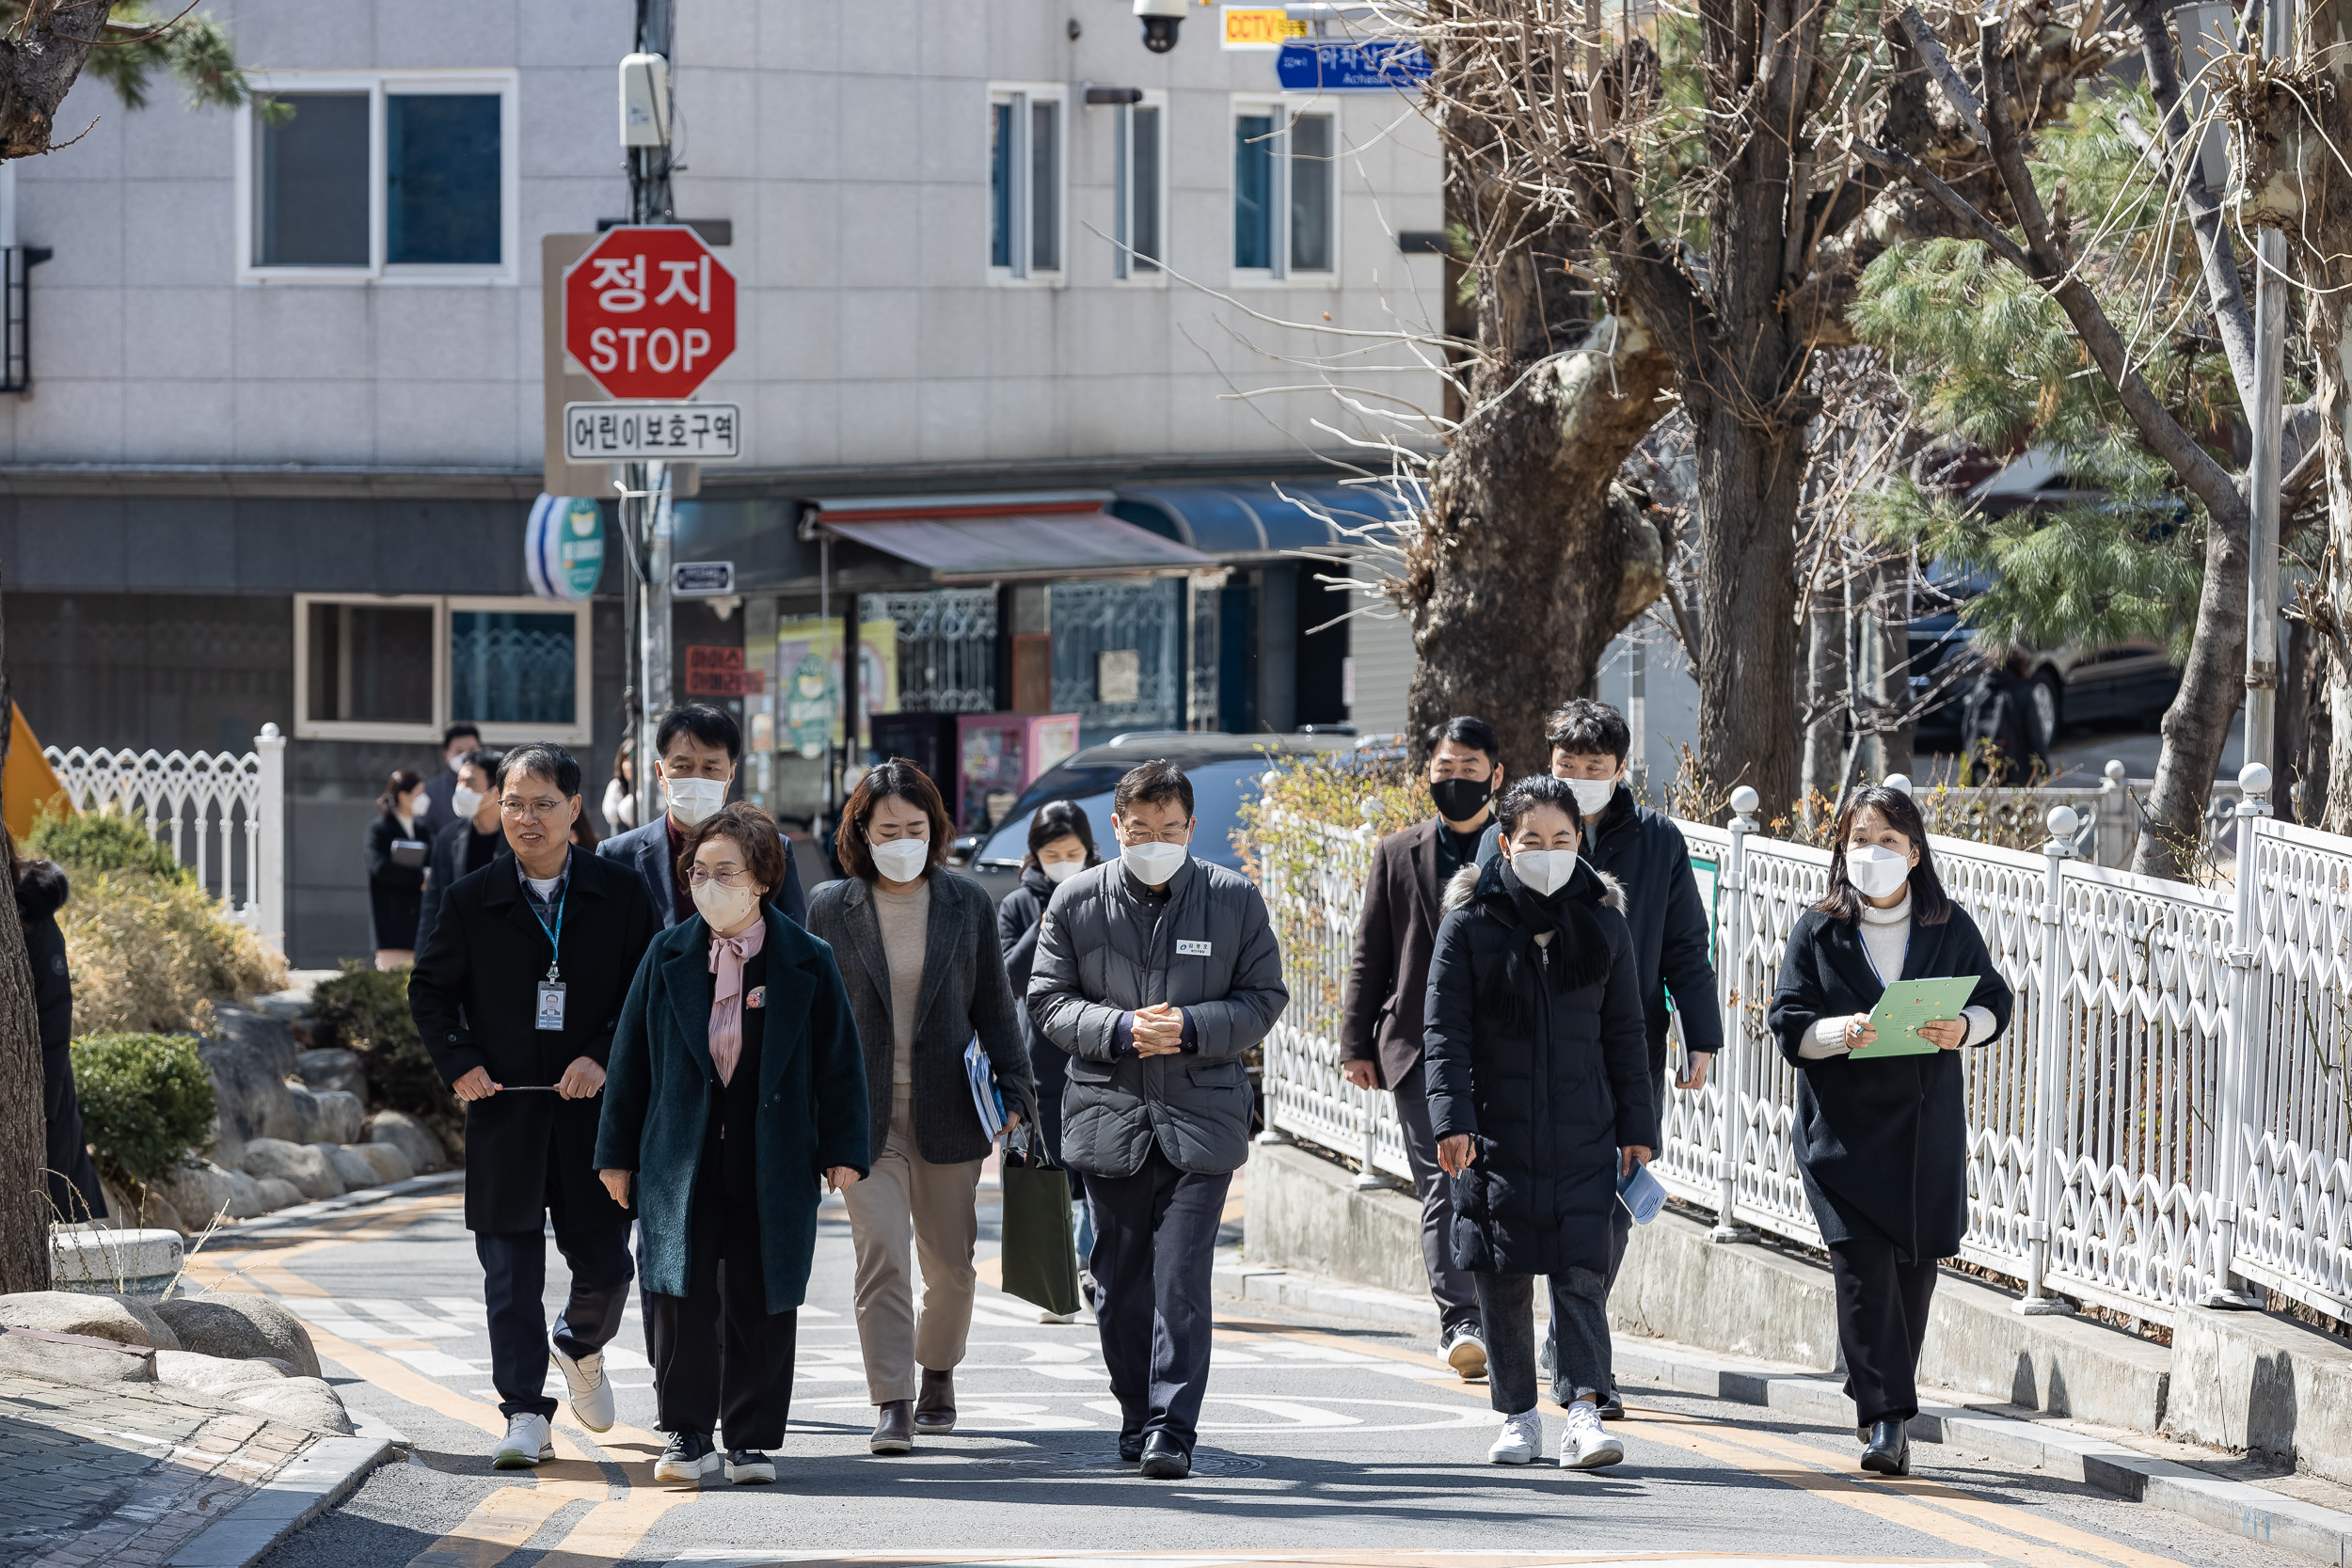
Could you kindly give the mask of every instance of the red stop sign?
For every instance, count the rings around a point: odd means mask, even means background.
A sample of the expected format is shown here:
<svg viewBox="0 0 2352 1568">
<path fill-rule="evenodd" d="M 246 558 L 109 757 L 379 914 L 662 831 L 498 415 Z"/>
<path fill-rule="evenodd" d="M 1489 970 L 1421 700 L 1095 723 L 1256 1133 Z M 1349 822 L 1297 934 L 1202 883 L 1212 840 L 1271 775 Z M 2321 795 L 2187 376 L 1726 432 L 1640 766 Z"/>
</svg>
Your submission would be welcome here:
<svg viewBox="0 0 2352 1568">
<path fill-rule="evenodd" d="M 736 348 L 736 279 L 691 228 L 680 226 L 627 226 L 607 230 L 563 276 L 564 348 L 606 392 L 617 399 L 680 399 L 690 396 Z"/>
</svg>

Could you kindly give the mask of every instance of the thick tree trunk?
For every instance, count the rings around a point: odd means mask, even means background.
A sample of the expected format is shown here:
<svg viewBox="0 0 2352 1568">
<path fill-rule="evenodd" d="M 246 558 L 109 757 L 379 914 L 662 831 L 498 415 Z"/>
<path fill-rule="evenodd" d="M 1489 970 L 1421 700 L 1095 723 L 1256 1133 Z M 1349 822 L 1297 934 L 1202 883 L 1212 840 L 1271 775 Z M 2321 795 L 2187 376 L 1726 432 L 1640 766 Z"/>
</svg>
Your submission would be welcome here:
<svg viewBox="0 0 2352 1568">
<path fill-rule="evenodd" d="M 1800 787 L 1802 800 L 1809 804 L 1819 797 L 1834 802 L 1842 789 L 1845 756 L 1845 734 L 1841 720 L 1847 705 L 1847 626 L 1842 596 L 1823 593 L 1817 583 L 1806 612 L 1806 708 L 1810 718 L 1804 727 Z"/>
<path fill-rule="evenodd" d="M 1766 821 L 1786 813 L 1798 789 L 1795 639 L 1790 610 L 1795 569 L 1795 529 L 1804 462 L 1802 427 L 1762 428 L 1711 391 L 1692 404 L 1701 527 L 1699 574 L 1700 636 L 1698 765 L 1701 776 L 1719 789 L 1751 784 L 1762 798 Z"/>
<path fill-rule="evenodd" d="M 1656 396 L 1669 380 L 1668 363 L 1635 325 L 1613 318 L 1592 327 L 1587 341 L 1602 352 L 1554 357 L 1462 432 L 1433 475 L 1430 511 L 1407 579 L 1417 594 L 1409 608 L 1418 658 L 1407 705 L 1415 753 L 1428 727 L 1456 714 L 1474 714 L 1496 726 L 1509 777 L 1546 770 L 1545 718 L 1562 703 L 1586 689 L 1611 640 L 1657 598 L 1663 586 L 1663 560 L 1657 532 L 1613 477 L 1661 412 Z M 1528 368 L 1506 360 L 1480 368 L 1473 390 L 1509 388 Z"/>
<path fill-rule="evenodd" d="M 36 1007 L 24 932 L 10 904 L 0 917 L 0 1294 L 49 1289 L 51 1278 L 47 1230 L 51 1217 L 48 1193 L 42 1065 Z M 5 662 L 5 627 L 0 626 L 0 664 Z M 10 714 L 0 709 L 0 723 L 9 722 Z"/>
<path fill-rule="evenodd" d="M 1911 563 L 1908 555 L 1883 560 L 1872 569 L 1868 615 L 1863 634 L 1873 642 L 1871 696 L 1877 728 L 1868 750 L 1865 776 L 1874 783 L 1893 774 L 1912 775 L 1915 764 L 1914 744 L 1915 723 L 1899 721 L 1910 705 L 1908 606 Z"/>
<path fill-rule="evenodd" d="M 2208 517 L 2204 577 L 2190 652 L 2179 691 L 2161 721 L 2163 743 L 2132 870 L 2147 875 L 2185 879 L 2193 869 L 2202 816 L 2234 715 L 2244 697 L 2247 574 L 2245 518 L 2242 511 L 2236 520 Z"/>
</svg>

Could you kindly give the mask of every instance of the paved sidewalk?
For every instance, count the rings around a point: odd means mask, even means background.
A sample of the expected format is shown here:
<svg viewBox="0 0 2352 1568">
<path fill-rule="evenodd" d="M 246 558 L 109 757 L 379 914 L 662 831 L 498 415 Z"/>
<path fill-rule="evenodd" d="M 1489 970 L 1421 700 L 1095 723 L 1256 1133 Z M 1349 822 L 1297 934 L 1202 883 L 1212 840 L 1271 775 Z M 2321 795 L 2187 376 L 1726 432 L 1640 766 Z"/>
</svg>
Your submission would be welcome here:
<svg viewBox="0 0 2352 1568">
<path fill-rule="evenodd" d="M 0 1371 L 0 1564 L 50 1568 L 102 1562 L 153 1568 L 248 1497 L 312 1441 L 316 1433 L 246 1413 L 230 1414 L 183 1402 L 151 1386 L 78 1386 Z"/>
</svg>

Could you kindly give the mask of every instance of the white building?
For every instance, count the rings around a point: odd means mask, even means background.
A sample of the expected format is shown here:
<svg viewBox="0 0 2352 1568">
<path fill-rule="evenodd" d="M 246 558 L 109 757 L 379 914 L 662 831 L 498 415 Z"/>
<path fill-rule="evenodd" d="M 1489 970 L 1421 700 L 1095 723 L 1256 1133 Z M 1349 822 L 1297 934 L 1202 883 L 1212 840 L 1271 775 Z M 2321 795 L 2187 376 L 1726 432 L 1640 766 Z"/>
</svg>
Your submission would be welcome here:
<svg viewBox="0 0 2352 1568">
<path fill-rule="evenodd" d="M 1283 548 L 1324 540 L 1323 524 L 1275 492 L 1340 498 L 1322 462 L 1344 412 L 1324 394 L 1236 395 L 1318 382 L 1315 356 L 1348 352 L 1346 379 L 1429 406 L 1437 383 L 1401 350 L 1339 333 L 1424 329 L 1441 318 L 1438 171 L 1431 133 L 1396 93 L 1284 95 L 1270 54 L 1221 50 L 1216 8 L 1200 8 L 1172 54 L 1146 53 L 1125 0 L 686 1 L 675 24 L 675 216 L 697 225 L 739 281 L 739 348 L 701 395 L 743 405 L 747 451 L 676 507 L 680 556 L 733 560 L 741 604 L 679 610 L 680 689 L 693 648 L 739 646 L 755 679 L 735 683 L 777 810 L 805 812 L 816 790 L 772 697 L 797 659 L 859 630 L 869 708 L 1079 711 L 1086 730 L 1398 722 L 1393 678 L 1346 685 L 1347 631 L 1300 637 L 1340 607 Z M 135 113 L 87 80 L 57 117 L 67 147 L 14 169 L 14 257 L 28 390 L 0 400 L 0 549 L 16 695 L 44 741 L 239 751 L 265 721 L 295 736 L 293 930 L 299 963 L 367 948 L 359 832 L 389 768 L 431 764 L 445 721 L 476 720 L 494 742 L 544 735 L 575 744 L 600 784 L 618 735 L 620 567 L 581 605 L 528 597 L 521 536 L 544 462 L 541 236 L 591 233 L 629 210 L 616 128 L 615 64 L 634 42 L 629 0 L 220 0 L 213 8 L 279 111 L 183 111 L 167 83 Z M 839 535 L 825 624 L 804 517 L 866 527 L 946 515 L 1096 530 L 1105 574 L 1088 580 L 1010 546 L 961 563 L 909 559 Z M 1363 649 L 1365 669 L 1398 670 L 1392 621 Z"/>
</svg>

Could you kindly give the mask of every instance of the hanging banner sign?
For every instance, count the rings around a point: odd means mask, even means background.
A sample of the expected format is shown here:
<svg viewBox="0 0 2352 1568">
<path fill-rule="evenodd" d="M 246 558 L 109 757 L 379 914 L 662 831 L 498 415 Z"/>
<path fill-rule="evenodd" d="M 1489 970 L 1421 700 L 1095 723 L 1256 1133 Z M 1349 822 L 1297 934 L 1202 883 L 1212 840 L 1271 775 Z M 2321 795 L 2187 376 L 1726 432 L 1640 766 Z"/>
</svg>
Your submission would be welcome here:
<svg viewBox="0 0 2352 1568">
<path fill-rule="evenodd" d="M 532 508 L 526 532 L 526 569 L 532 591 L 537 597 L 574 602 L 589 598 L 596 589 L 603 570 L 604 553 L 600 509 L 593 499 L 541 494 Z"/>
<path fill-rule="evenodd" d="M 1413 91 L 1431 73 L 1431 62 L 1418 44 L 1408 40 L 1391 40 L 1366 41 L 1293 41 L 1282 44 L 1277 58 L 1277 73 L 1283 90 L 1293 92 Z"/>
</svg>

